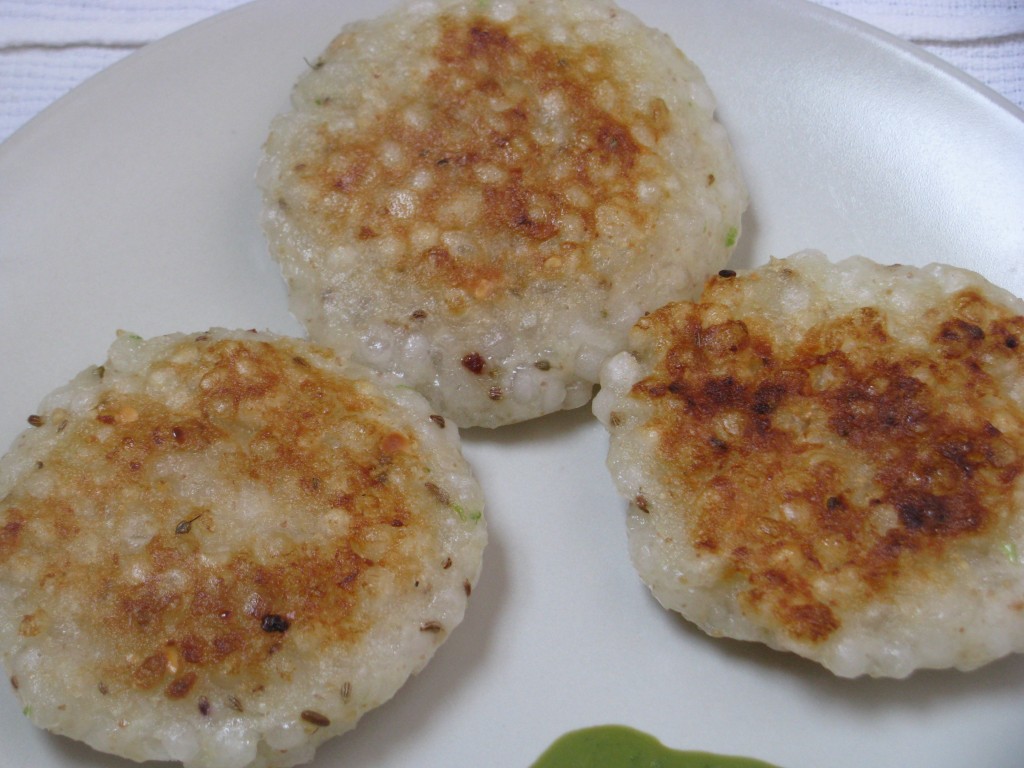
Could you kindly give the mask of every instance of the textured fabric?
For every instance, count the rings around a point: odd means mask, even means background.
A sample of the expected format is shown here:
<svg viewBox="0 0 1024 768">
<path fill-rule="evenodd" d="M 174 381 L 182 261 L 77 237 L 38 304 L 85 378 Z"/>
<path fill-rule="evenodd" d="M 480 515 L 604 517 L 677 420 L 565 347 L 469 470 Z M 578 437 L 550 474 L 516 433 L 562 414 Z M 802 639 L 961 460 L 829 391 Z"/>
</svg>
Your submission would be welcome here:
<svg viewBox="0 0 1024 768">
<path fill-rule="evenodd" d="M 89 76 L 146 43 L 213 14 L 241 4 L 243 0 L 0 0 L 0 141 L 49 104 Z M 816 0 L 826 6 L 918 44 L 1024 107 L 1024 0 Z"/>
<path fill-rule="evenodd" d="M 214 14 L 242 4 L 243 0 L 0 0 L 0 141 L 58 98 L 92 75 L 143 45 Z"/>
<path fill-rule="evenodd" d="M 1024 34 L 1024 0 L 819 0 L 822 4 L 868 22 L 899 36 L 915 41 L 964 41 Z"/>
<path fill-rule="evenodd" d="M 0 4 L 0 46 L 69 45 L 140 45 L 168 34 L 186 25 L 231 7 L 241 5 L 241 0 L 155 0 L 151 2 L 120 0 L 3 0 Z"/>
<path fill-rule="evenodd" d="M 928 43 L 925 47 L 931 52 L 981 81 L 1024 109 L 1024 33 L 1011 38 L 975 41 L 971 43 L 957 42 Z"/>
<path fill-rule="evenodd" d="M 78 47 L 49 49 L 33 47 L 7 49 L 0 56 L 0 141 L 22 124 L 73 88 L 88 76 L 105 68 L 132 51 L 134 47 Z"/>
<path fill-rule="evenodd" d="M 1024 109 L 1024 0 L 816 0 L 821 4 L 834 9 L 917 44 L 985 84 Z"/>
</svg>

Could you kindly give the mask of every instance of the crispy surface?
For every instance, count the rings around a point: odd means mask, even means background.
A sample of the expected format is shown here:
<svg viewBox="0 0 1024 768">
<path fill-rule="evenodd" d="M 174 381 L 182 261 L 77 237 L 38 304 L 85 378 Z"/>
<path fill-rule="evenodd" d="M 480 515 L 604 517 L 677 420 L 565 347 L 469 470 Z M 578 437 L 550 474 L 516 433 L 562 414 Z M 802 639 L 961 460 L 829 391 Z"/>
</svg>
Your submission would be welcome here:
<svg viewBox="0 0 1024 768">
<path fill-rule="evenodd" d="M 468 304 L 499 301 L 510 294 L 519 296 L 538 279 L 597 279 L 586 243 L 597 236 L 599 208 L 609 204 L 634 228 L 649 225 L 653 211 L 638 200 L 635 187 L 642 181 L 656 182 L 670 173 L 665 160 L 633 139 L 633 130 L 655 138 L 667 128 L 668 110 L 662 98 L 651 98 L 647 111 L 618 116 L 599 104 L 594 81 L 621 90 L 613 51 L 596 45 L 556 45 L 534 30 L 518 31 L 481 15 L 466 19 L 443 15 L 439 20 L 440 36 L 429 55 L 436 64 L 422 84 L 428 99 L 418 90 L 376 114 L 363 131 L 350 132 L 322 126 L 310 157 L 291 168 L 297 184 L 311 186 L 307 226 L 331 232 L 339 243 L 392 239 L 398 243 L 398 258 L 378 265 L 377 275 L 383 283 L 414 281 L 432 306 L 411 308 L 433 310 L 441 306 L 458 315 Z M 425 234 L 450 229 L 467 230 L 473 242 L 458 251 Z M 557 100 L 559 117 L 544 109 L 544 97 Z M 625 95 L 602 95 L 606 102 L 627 102 Z M 563 132 L 571 140 L 552 142 L 552 131 Z M 409 112 L 424 116 L 410 121 Z"/>
<path fill-rule="evenodd" d="M 728 558 L 731 569 L 750 583 L 742 598 L 749 610 L 767 614 L 795 639 L 821 641 L 836 631 L 846 611 L 858 611 L 910 582 L 946 580 L 947 551 L 981 537 L 997 537 L 1024 464 L 1024 416 L 1018 408 L 991 408 L 1002 387 L 984 370 L 989 364 L 1012 360 L 1024 372 L 1017 341 L 1024 336 L 1024 320 L 967 289 L 928 315 L 933 355 L 906 349 L 888 333 L 881 313 L 869 308 L 819 324 L 796 344 L 761 326 L 755 316 L 721 321 L 720 306 L 735 282 L 718 278 L 699 304 L 669 306 L 640 321 L 640 328 L 663 338 L 665 358 L 655 373 L 634 385 L 634 396 L 651 400 L 658 411 L 650 426 L 659 432 L 659 460 L 668 476 L 702 501 L 690 514 L 692 547 Z"/>
<path fill-rule="evenodd" d="M 228 674 L 245 681 L 238 693 L 267 683 L 275 653 L 300 633 L 304 641 L 327 645 L 354 643 L 366 629 L 371 570 L 386 568 L 396 579 L 412 582 L 420 565 L 412 558 L 418 537 L 430 537 L 429 510 L 440 503 L 425 490 L 409 499 L 410 489 L 387 481 L 388 474 L 419 473 L 415 439 L 380 420 L 383 403 L 352 382 L 337 379 L 264 341 L 253 344 L 229 340 L 197 345 L 198 356 L 172 365 L 177 377 L 198 382 L 193 401 L 182 409 L 137 396 L 105 395 L 91 419 L 68 422 L 61 441 L 42 467 L 62 481 L 44 496 L 9 495 L 3 502 L 4 526 L 1 567 L 20 557 L 34 559 L 40 588 L 81 597 L 81 630 L 110 644 L 99 678 L 106 688 L 163 686 L 165 695 L 178 699 L 194 688 L 202 690 L 210 673 Z M 188 505 L 160 465 L 190 453 L 216 462 L 217 476 L 283 498 L 291 511 L 279 520 L 259 519 L 257 530 L 228 534 L 246 539 L 226 548 L 218 540 L 221 511 L 206 504 Z M 117 532 L 136 525 L 141 508 L 154 534 L 134 553 L 123 552 Z M 303 542 L 271 559 L 266 540 L 281 526 Z M 45 604 L 23 620 L 24 631 L 37 631 L 49 612 Z M 324 434 L 336 434 L 342 413 L 349 417 L 343 440 L 324 441 Z M 82 496 L 103 513 L 98 518 L 77 513 Z M 371 546 L 374 558 L 362 554 Z"/>
<path fill-rule="evenodd" d="M 623 346 L 631 324 L 644 312 L 673 299 L 693 297 L 706 277 L 723 264 L 736 243 L 747 196 L 724 129 L 714 119 L 714 100 L 700 72 L 668 38 L 606 0 L 519 0 L 501 5 L 447 0 L 433 5 L 409 3 L 377 18 L 347 26 L 295 84 L 292 110 L 273 120 L 258 178 L 264 194 L 264 228 L 288 286 L 290 306 L 314 340 L 345 351 L 371 367 L 395 373 L 459 425 L 496 427 L 579 406 L 590 399 L 602 359 Z"/>
<path fill-rule="evenodd" d="M 863 631 L 900 644 L 917 630 L 914 601 L 928 613 L 945 598 L 949 617 L 966 595 L 1021 613 L 1024 603 L 1016 553 L 1021 531 L 1024 460 L 1024 351 L 1024 315 L 976 277 L 960 280 L 951 269 L 948 290 L 937 291 L 921 273 L 856 264 L 831 281 L 821 260 L 793 258 L 741 275 L 728 271 L 710 281 L 700 302 L 671 304 L 638 321 L 633 338 L 637 379 L 606 416 L 613 438 L 612 466 L 639 515 L 637 523 L 660 543 L 661 568 L 689 573 L 680 584 L 708 590 L 758 628 L 739 634 L 817 657 L 855 648 Z M 877 278 L 880 301 L 871 303 L 827 293 L 842 284 L 851 294 Z M 926 631 L 957 637 L 956 618 Z M 720 617 L 711 631 L 731 634 Z M 1008 631 L 1005 626 L 989 631 L 993 638 Z"/>
<path fill-rule="evenodd" d="M 0 585 L 24 613 L 17 628 L 18 646 L 31 647 L 37 638 L 59 645 L 77 636 L 75 679 L 118 711 L 126 708 L 140 719 L 171 704 L 162 719 L 201 723 L 252 716 L 255 730 L 296 720 L 323 729 L 341 715 L 335 731 L 394 692 L 364 692 L 358 670 L 383 664 L 406 670 L 399 680 L 430 658 L 425 646 L 398 660 L 371 649 L 381 639 L 399 649 L 403 633 L 428 635 L 431 652 L 462 617 L 429 612 L 455 573 L 456 603 L 463 601 L 479 567 L 477 537 L 479 509 L 460 509 L 468 471 L 422 436 L 445 427 L 402 411 L 371 379 L 346 377 L 332 352 L 302 342 L 212 331 L 169 343 L 143 371 L 93 369 L 77 381 L 96 391 L 90 408 L 76 412 L 60 407 L 29 419 L 36 431 L 50 442 L 0 500 Z M 23 673 L 21 691 L 31 686 Z"/>
</svg>

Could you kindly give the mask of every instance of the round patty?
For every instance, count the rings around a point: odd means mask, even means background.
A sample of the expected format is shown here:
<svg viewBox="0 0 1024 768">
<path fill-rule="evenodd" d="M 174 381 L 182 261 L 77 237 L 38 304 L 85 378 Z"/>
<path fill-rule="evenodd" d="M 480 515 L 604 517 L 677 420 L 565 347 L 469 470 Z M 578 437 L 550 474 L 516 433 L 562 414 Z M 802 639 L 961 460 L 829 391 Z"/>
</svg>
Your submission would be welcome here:
<svg viewBox="0 0 1024 768">
<path fill-rule="evenodd" d="M 480 490 L 460 452 L 458 434 L 416 394 L 310 343 L 253 332 L 212 331 L 147 339 L 120 334 L 104 366 L 90 368 L 46 399 L 0 465 L 0 648 L 14 687 L 33 723 L 133 760 L 172 759 L 207 768 L 291 765 L 311 759 L 317 743 L 353 727 L 362 713 L 388 700 L 411 674 L 420 670 L 460 620 L 479 570 L 486 537 Z"/>
<path fill-rule="evenodd" d="M 444 0 L 411 3 L 378 18 L 347 26 L 295 85 L 292 110 L 273 122 L 259 176 L 265 196 L 265 231 L 288 284 L 291 308 L 314 340 L 351 353 L 358 361 L 399 375 L 461 426 L 497 426 L 588 403 L 603 359 L 623 347 L 629 328 L 642 314 L 672 299 L 692 298 L 707 277 L 725 263 L 736 241 L 747 196 L 724 131 L 714 118 L 714 100 L 699 70 L 667 38 L 606 0 L 509 1 Z"/>
<path fill-rule="evenodd" d="M 1024 355 L 1024 304 L 976 274 L 948 266 L 881 266 L 859 257 L 832 264 L 820 253 L 806 252 L 739 275 L 727 270 L 710 281 L 699 303 L 673 303 L 636 323 L 629 351 L 608 361 L 594 408 L 611 433 L 609 466 L 620 491 L 630 500 L 629 533 L 633 562 L 658 599 L 714 635 L 756 640 L 812 658 L 840 675 L 904 676 L 921 667 L 970 669 L 1024 647 Z"/>
</svg>

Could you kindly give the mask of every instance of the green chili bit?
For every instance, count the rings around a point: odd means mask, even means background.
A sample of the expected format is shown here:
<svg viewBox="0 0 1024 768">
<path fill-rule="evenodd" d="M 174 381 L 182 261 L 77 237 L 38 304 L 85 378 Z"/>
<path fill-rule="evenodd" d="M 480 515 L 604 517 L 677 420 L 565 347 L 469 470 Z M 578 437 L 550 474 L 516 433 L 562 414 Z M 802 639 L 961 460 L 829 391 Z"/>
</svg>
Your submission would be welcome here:
<svg viewBox="0 0 1024 768">
<path fill-rule="evenodd" d="M 1003 543 L 1002 548 L 1008 560 L 1015 565 L 1020 564 L 1020 560 L 1018 550 L 1016 544 L 1012 540 Z"/>
<path fill-rule="evenodd" d="M 470 511 L 467 512 L 463 507 L 458 504 L 454 503 L 451 506 L 456 512 L 461 520 L 476 522 L 482 518 L 482 511 L 478 510 Z"/>
</svg>

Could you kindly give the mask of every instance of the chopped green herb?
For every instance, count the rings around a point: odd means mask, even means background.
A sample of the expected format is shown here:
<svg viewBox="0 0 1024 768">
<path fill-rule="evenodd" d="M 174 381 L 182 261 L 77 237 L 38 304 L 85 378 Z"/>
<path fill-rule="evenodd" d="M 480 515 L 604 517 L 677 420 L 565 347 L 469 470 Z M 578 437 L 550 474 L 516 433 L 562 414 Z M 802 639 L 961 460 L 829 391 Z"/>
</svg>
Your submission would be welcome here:
<svg viewBox="0 0 1024 768">
<path fill-rule="evenodd" d="M 1019 552 L 1014 541 L 1008 541 L 1003 543 L 1002 548 L 1009 561 L 1013 564 L 1020 564 Z"/>
<path fill-rule="evenodd" d="M 727 247 L 731 247 L 735 245 L 737 241 L 738 235 L 738 229 L 735 227 L 730 227 L 727 233 L 725 243 Z"/>
<path fill-rule="evenodd" d="M 474 522 L 480 520 L 482 517 L 482 511 L 480 510 L 466 511 L 463 507 L 454 502 L 451 506 L 456 512 L 461 520 Z"/>
</svg>

